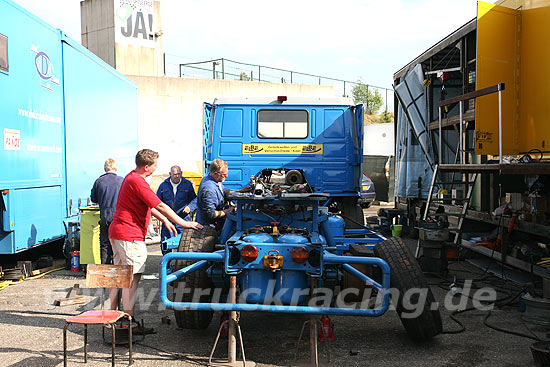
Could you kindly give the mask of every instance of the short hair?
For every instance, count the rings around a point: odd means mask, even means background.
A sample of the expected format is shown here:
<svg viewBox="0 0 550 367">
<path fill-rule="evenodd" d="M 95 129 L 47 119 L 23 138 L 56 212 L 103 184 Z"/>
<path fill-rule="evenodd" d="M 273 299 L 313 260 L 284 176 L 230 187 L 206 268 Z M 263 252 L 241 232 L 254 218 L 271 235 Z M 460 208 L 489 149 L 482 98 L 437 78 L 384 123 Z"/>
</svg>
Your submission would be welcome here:
<svg viewBox="0 0 550 367">
<path fill-rule="evenodd" d="M 115 170 L 117 170 L 117 165 L 115 160 L 111 158 L 109 158 L 105 161 L 104 166 L 104 171 L 107 172 Z"/>
<path fill-rule="evenodd" d="M 170 174 L 171 174 L 173 169 L 176 168 L 181 174 L 181 170 L 182 171 L 180 166 L 176 165 L 175 165 L 171 167 L 170 170 Z"/>
<path fill-rule="evenodd" d="M 148 165 L 153 165 L 155 161 L 159 156 L 158 152 L 156 152 L 150 149 L 142 149 L 136 154 L 135 161 L 137 167 L 142 167 Z"/>
<path fill-rule="evenodd" d="M 219 172 L 224 168 L 228 167 L 228 166 L 227 162 L 221 159 L 217 158 L 211 162 L 211 163 L 209 167 L 209 173 L 214 173 Z"/>
</svg>

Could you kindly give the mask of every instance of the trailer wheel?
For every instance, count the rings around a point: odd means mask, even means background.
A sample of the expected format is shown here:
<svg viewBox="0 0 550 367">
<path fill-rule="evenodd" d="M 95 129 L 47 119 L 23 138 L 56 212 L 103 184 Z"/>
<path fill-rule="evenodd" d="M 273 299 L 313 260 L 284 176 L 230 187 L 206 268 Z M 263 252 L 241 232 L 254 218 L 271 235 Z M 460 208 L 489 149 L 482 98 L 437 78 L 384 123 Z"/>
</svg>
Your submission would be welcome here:
<svg viewBox="0 0 550 367">
<path fill-rule="evenodd" d="M 434 297 L 430 289 L 417 261 L 403 243 L 401 239 L 393 237 L 376 245 L 374 249 L 374 254 L 387 262 L 391 271 L 390 279 L 391 287 L 396 289 L 399 292 L 397 301 L 393 300 L 396 306 L 396 310 L 406 331 L 410 338 L 416 341 L 425 341 L 437 335 L 442 332 L 442 319 Z M 414 291 L 410 294 L 405 293 L 412 289 L 416 289 L 421 290 L 421 293 Z M 423 305 L 418 304 L 423 300 L 425 294 L 425 299 Z M 421 308 L 421 312 L 417 311 Z"/>
<path fill-rule="evenodd" d="M 201 269 L 179 279 L 174 285 L 174 296 L 173 298 L 175 302 L 197 302 L 194 298 L 195 290 L 210 289 L 210 294 L 200 295 L 199 302 L 206 303 L 211 301 L 212 283 L 206 272 L 206 269 Z M 215 229 L 209 226 L 206 226 L 200 230 L 185 229 L 183 233 L 178 248 L 178 252 L 212 252 L 217 239 Z M 178 327 L 188 329 L 203 329 L 208 327 L 213 317 L 213 311 L 181 310 L 182 311 L 173 310 Z M 178 270 L 190 265 L 196 261 L 188 260 L 177 260 L 175 268 Z"/>
</svg>

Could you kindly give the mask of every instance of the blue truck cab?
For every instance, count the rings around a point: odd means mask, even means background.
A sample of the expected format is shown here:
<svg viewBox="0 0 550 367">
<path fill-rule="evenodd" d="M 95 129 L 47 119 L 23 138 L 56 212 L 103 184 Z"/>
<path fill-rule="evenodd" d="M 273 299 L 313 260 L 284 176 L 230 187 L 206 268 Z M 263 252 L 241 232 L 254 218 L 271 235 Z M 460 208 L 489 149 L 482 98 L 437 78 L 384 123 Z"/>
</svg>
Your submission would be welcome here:
<svg viewBox="0 0 550 367">
<path fill-rule="evenodd" d="M 289 183 L 295 180 L 307 182 L 313 192 L 330 194 L 330 207 L 337 211 L 342 211 L 354 220 L 363 223 L 362 211 L 357 205 L 361 184 L 361 168 L 363 157 L 363 105 L 354 105 L 349 98 L 327 97 L 323 98 L 278 96 L 277 98 L 228 98 L 216 99 L 213 104 L 205 104 L 204 151 L 204 159 L 207 167 L 213 158 L 220 158 L 226 161 L 229 167 L 229 175 L 223 185 L 234 190 L 250 183 L 250 177 L 257 176 L 264 168 L 283 169 L 286 173 L 291 172 Z"/>
<path fill-rule="evenodd" d="M 211 321 L 213 311 L 255 311 L 329 315 L 380 316 L 389 308 L 390 286 L 398 288 L 400 292 L 396 299 L 398 313 L 409 335 L 416 340 L 427 340 L 442 331 L 441 317 L 418 264 L 400 239 L 387 239 L 363 225 L 363 213 L 357 202 L 360 195 L 363 130 L 363 109 L 342 98 L 296 98 L 281 96 L 267 99 L 248 98 L 215 100 L 213 104 L 205 104 L 204 153 L 206 168 L 216 157 L 228 162 L 229 173 L 224 185 L 234 190 L 249 185 L 249 192 L 235 192 L 228 198 L 236 207 L 234 213 L 228 213 L 221 231 L 208 226 L 200 230 L 187 230 L 172 240 L 170 247 L 178 251 L 166 254 L 161 260 L 160 279 L 160 295 L 162 303 L 174 310 L 178 326 L 184 328 L 206 328 Z M 409 289 L 424 289 L 427 295 L 419 305 L 421 311 L 415 317 L 407 318 L 403 296 Z M 347 304 L 341 296 L 346 293 L 358 297 L 353 305 Z M 315 295 L 320 289 L 330 295 L 320 302 Z M 375 291 L 379 298 L 372 304 L 367 288 Z M 173 285 L 173 294 L 169 298 L 168 283 Z M 352 265 L 366 266 L 367 271 L 361 271 Z M 238 287 L 239 299 L 227 295 L 235 294 Z M 333 292 L 337 285 L 344 292 Z M 350 278 L 358 280 L 354 285 Z"/>
</svg>

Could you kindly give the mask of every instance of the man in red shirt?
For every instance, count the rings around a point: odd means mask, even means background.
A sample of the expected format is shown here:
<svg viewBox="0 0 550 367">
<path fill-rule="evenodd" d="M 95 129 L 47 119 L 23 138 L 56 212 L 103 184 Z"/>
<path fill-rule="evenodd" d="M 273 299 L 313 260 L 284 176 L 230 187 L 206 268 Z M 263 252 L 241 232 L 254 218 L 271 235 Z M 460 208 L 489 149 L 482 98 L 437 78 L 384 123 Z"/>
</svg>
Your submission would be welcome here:
<svg viewBox="0 0 550 367">
<path fill-rule="evenodd" d="M 135 159 L 136 169 L 130 172 L 125 178 L 120 189 L 114 217 L 109 229 L 109 237 L 113 251 L 113 264 L 118 265 L 133 265 L 134 278 L 131 289 L 122 289 L 122 300 L 124 311 L 133 317 L 138 284 L 145 267 L 147 256 L 147 249 L 144 241 L 151 214 L 161 221 L 171 233 L 176 234 L 175 223 L 184 228 L 199 229 L 203 226 L 196 222 L 186 221 L 179 216 L 167 205 L 161 201 L 151 189 L 145 178 L 153 174 L 157 168 L 158 160 L 158 153 L 149 149 L 143 149 L 138 152 Z M 117 301 L 118 289 L 112 289 L 110 293 L 111 309 L 115 309 L 119 306 Z M 136 332 L 144 332 L 142 324 Z"/>
</svg>

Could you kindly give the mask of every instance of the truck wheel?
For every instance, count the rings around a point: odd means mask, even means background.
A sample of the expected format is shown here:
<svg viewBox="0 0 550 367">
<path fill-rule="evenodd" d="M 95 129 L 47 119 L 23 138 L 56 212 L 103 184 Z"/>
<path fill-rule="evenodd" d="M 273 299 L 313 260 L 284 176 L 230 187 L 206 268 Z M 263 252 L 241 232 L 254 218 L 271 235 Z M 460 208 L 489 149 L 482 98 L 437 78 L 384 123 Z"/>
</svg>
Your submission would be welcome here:
<svg viewBox="0 0 550 367">
<path fill-rule="evenodd" d="M 417 261 L 403 243 L 401 239 L 394 237 L 380 243 L 375 246 L 374 251 L 375 255 L 386 261 L 390 267 L 391 273 L 390 277 L 391 281 L 391 287 L 397 289 L 398 293 L 398 299 L 393 301 L 396 306 L 397 313 L 410 338 L 416 341 L 425 341 L 437 335 L 442 332 L 442 320 L 438 307 L 436 307 L 435 299 L 430 289 Z M 422 293 L 415 291 L 410 295 L 405 293 L 411 289 L 421 290 Z M 424 304 L 418 304 L 424 300 Z"/>
<path fill-rule="evenodd" d="M 174 296 L 173 298 L 175 302 L 187 302 L 198 301 L 194 297 L 195 290 L 200 291 L 204 289 L 210 289 L 211 292 L 213 286 L 210 279 L 207 274 L 206 269 L 201 269 L 179 279 L 174 285 Z M 209 226 L 206 226 L 200 230 L 185 229 L 183 233 L 178 248 L 178 252 L 212 252 L 217 238 L 215 229 Z M 173 310 L 178 327 L 188 329 L 203 329 L 208 327 L 213 317 L 213 311 L 208 311 L 186 310 L 179 311 Z M 178 270 L 190 265 L 196 261 L 188 260 L 177 260 L 175 268 Z M 211 293 L 207 295 L 201 295 L 198 302 L 206 303 L 211 301 Z"/>
</svg>

